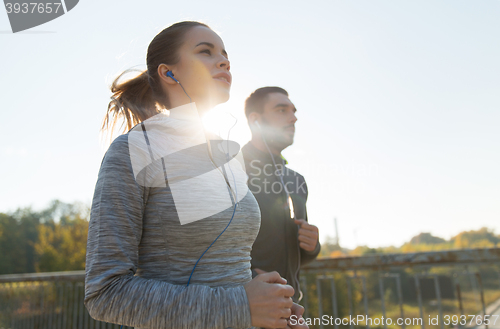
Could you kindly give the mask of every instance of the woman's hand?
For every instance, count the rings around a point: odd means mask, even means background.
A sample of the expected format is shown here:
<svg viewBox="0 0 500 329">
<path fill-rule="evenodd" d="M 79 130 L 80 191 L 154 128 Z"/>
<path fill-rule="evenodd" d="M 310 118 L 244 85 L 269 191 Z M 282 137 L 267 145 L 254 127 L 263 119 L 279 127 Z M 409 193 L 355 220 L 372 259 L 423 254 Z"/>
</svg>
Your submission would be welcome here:
<svg viewBox="0 0 500 329">
<path fill-rule="evenodd" d="M 274 271 L 258 275 L 248 283 L 244 285 L 249 302 L 252 322 L 252 326 L 268 328 L 288 328 L 287 320 L 292 314 L 292 308 L 294 304 L 291 298 L 294 294 L 294 289 L 290 286 L 286 284 L 286 280 L 281 277 L 278 272 Z"/>
<path fill-rule="evenodd" d="M 302 316 L 304 312 L 304 307 L 298 304 L 294 303 L 291 309 L 292 314 L 293 318 L 288 320 L 288 326 L 285 328 L 296 329 L 309 329 L 309 328 Z"/>
<path fill-rule="evenodd" d="M 284 329 L 309 329 L 308 325 L 304 321 L 302 316 L 304 312 L 304 307 L 294 302 L 291 308 L 291 316 L 294 315 L 296 316 L 293 319 L 287 318 L 287 325 Z M 257 274 L 262 274 L 269 273 L 262 270 L 258 268 L 254 269 Z M 273 283 L 278 283 L 285 282 L 287 281 L 283 278 L 279 277 L 280 281 L 276 281 Z"/>
</svg>

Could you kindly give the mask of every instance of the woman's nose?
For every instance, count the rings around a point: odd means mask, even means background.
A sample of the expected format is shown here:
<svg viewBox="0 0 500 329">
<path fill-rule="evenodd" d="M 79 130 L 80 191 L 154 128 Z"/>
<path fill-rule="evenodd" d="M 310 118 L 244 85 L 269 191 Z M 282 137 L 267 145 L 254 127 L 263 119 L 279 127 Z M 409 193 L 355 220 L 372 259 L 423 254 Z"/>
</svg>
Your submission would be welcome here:
<svg viewBox="0 0 500 329">
<path fill-rule="evenodd" d="M 229 72 L 230 68 L 230 63 L 228 59 L 226 57 L 222 56 L 222 59 L 218 62 L 217 67 L 228 70 Z"/>
</svg>

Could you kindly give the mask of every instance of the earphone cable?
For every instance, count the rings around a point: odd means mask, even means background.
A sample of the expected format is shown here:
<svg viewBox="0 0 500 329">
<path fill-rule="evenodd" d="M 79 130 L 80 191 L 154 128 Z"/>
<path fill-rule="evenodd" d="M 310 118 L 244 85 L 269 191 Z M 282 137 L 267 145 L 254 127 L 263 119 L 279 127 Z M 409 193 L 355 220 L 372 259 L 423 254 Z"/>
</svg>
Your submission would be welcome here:
<svg viewBox="0 0 500 329">
<path fill-rule="evenodd" d="M 195 264 L 192 270 L 187 283 L 186 287 L 189 286 L 190 282 L 191 279 L 197 265 L 204 255 L 218 239 L 226 230 L 228 228 L 232 221 L 234 217 L 237 205 L 238 205 L 238 199 L 237 195 L 236 182 L 234 174 L 230 166 L 228 160 L 228 165 L 233 177 L 234 184 L 235 188 L 235 196 L 233 212 L 230 220 L 227 225 L 224 229 L 203 253 L 199 258 Z M 229 129 L 228 134 L 228 138 L 229 140 L 229 135 L 231 130 L 234 126 L 236 123 Z M 227 151 L 226 153 L 226 159 L 230 158 L 229 157 L 229 153 Z M 228 143 L 227 141 L 227 145 L 229 145 Z M 213 159 L 211 159 L 212 161 L 213 163 Z M 229 188 L 231 188 L 230 185 Z M 229 151 L 229 146 L 228 149 Z"/>
<path fill-rule="evenodd" d="M 228 132 L 228 139 L 226 143 L 227 147 L 226 158 L 228 161 L 228 166 L 232 174 L 233 179 L 234 183 L 235 193 L 235 198 L 234 202 L 235 202 L 232 215 L 230 220 L 227 225 L 224 229 L 215 239 L 203 253 L 196 262 L 190 274 L 186 287 L 188 287 L 190 283 L 193 274 L 199 262 L 205 254 L 218 239 L 227 229 L 233 220 L 238 202 L 237 188 L 235 176 L 229 163 L 229 140 L 230 132 L 237 122 L 237 118 L 235 122 Z M 152 161 L 154 160 L 144 124 L 141 123 L 142 127 L 148 147 Z M 181 83 L 177 81 L 190 101 L 192 104 L 192 100 L 185 90 Z M 164 173 L 166 173 L 165 164 L 162 157 L 162 162 Z M 165 179 L 168 187 L 167 177 L 165 175 Z M 124 328 L 121 324 L 120 329 Z M 213 159 L 210 160 L 213 162 Z"/>
</svg>

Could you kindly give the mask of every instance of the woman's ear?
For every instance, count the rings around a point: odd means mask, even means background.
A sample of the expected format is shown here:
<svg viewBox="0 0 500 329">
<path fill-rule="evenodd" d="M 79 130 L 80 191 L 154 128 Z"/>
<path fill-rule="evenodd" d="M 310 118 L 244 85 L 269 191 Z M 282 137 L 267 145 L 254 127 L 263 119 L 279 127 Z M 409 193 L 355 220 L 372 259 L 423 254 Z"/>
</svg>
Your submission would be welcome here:
<svg viewBox="0 0 500 329">
<path fill-rule="evenodd" d="M 169 67 L 165 64 L 160 64 L 158 67 L 158 74 L 162 80 L 166 82 L 168 84 L 173 85 L 178 84 L 177 79 L 173 77 L 174 75 L 170 67 Z M 167 73 L 170 72 L 171 72 L 171 76 Z"/>
</svg>

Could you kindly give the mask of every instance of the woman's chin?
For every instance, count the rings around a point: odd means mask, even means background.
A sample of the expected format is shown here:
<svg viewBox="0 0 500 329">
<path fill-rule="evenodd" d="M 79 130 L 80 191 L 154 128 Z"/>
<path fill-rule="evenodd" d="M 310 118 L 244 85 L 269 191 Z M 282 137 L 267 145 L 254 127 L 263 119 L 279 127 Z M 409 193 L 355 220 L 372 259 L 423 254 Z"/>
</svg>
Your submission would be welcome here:
<svg viewBox="0 0 500 329">
<path fill-rule="evenodd" d="M 221 89 L 217 90 L 216 103 L 214 106 L 217 105 L 224 103 L 225 103 L 229 100 L 230 96 L 230 92 L 229 88 L 222 90 Z"/>
</svg>

